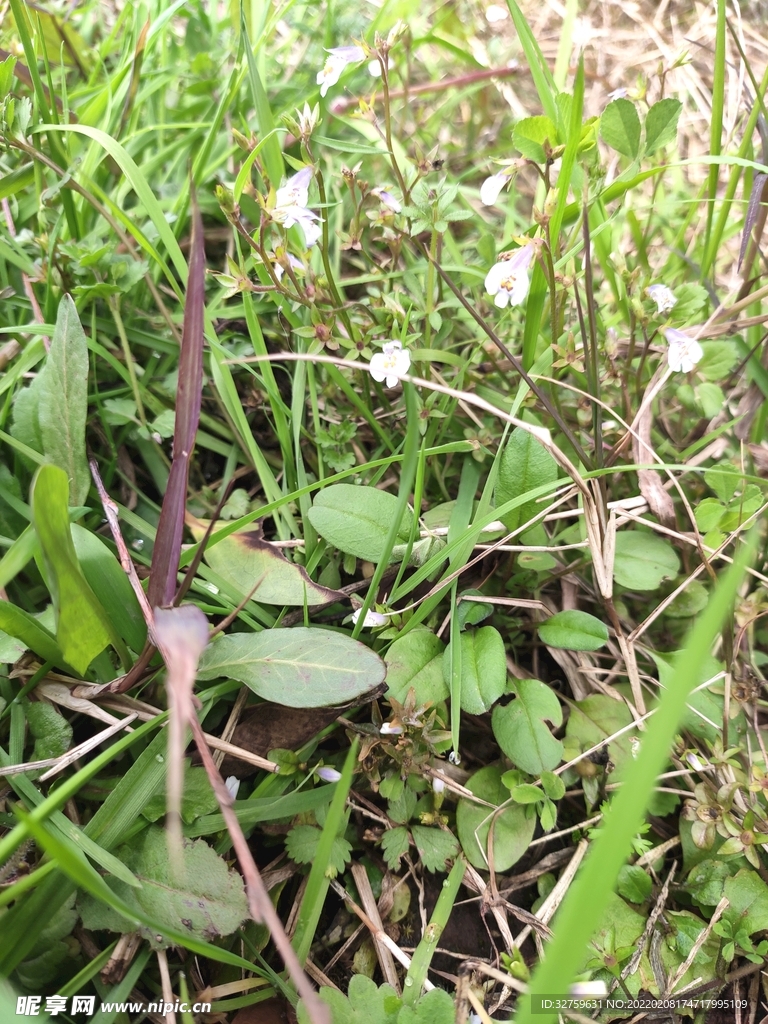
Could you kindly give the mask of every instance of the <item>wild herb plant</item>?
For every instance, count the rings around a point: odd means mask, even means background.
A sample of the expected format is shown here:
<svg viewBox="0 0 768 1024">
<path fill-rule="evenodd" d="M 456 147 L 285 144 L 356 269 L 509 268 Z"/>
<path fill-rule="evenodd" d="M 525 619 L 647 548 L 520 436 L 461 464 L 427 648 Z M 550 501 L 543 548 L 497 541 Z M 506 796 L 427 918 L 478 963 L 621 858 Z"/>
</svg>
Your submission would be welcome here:
<svg viewBox="0 0 768 1024">
<path fill-rule="evenodd" d="M 392 0 L 369 10 L 346 4 L 86 5 L 67 13 L 11 0 L 0 33 L 2 423 L 0 427 L 0 763 L 3 774 L 0 963 L 9 1015 L 93 996 L 101 1023 L 119 1019 L 115 1001 L 207 1003 L 218 1020 L 274 997 L 293 1004 L 299 1022 L 550 1020 L 534 1001 L 568 992 L 685 1000 L 698 1021 L 710 996 L 757 1006 L 767 927 L 768 756 L 764 740 L 766 372 L 762 355 L 762 263 L 765 85 L 723 0 L 715 3 L 708 74 L 679 52 L 615 90 L 595 91 L 595 48 L 575 46 L 577 2 L 569 0 L 552 55 L 533 5 L 415 8 Z M 710 105 L 710 138 L 696 138 L 692 67 Z M 731 124 L 728 61 L 742 68 L 750 85 Z"/>
</svg>

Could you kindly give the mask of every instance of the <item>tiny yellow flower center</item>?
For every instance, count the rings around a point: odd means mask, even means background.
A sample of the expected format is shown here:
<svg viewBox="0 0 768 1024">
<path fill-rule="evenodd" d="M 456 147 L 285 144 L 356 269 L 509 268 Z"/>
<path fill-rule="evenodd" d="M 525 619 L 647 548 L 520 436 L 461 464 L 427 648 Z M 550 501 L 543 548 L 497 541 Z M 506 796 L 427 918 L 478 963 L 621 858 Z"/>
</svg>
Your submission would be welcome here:
<svg viewBox="0 0 768 1024">
<path fill-rule="evenodd" d="M 516 282 L 516 275 L 511 273 L 510 275 L 500 280 L 500 289 L 508 292 L 513 290 Z"/>
</svg>

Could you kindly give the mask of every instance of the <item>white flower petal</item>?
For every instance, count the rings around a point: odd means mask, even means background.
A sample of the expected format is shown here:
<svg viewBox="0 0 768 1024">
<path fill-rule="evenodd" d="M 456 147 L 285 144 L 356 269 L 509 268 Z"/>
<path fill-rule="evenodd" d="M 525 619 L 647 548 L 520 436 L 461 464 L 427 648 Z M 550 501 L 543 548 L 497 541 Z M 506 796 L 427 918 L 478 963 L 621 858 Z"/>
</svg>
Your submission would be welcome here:
<svg viewBox="0 0 768 1024">
<path fill-rule="evenodd" d="M 366 614 L 363 624 L 364 628 L 377 628 L 386 625 L 389 617 L 385 614 L 379 613 L 370 609 Z M 359 620 L 362 608 L 357 608 L 352 615 L 352 622 L 356 625 Z"/>
<path fill-rule="evenodd" d="M 341 772 L 330 766 L 320 766 L 316 771 L 317 776 L 324 781 L 329 783 L 338 782 L 341 778 Z"/>
<path fill-rule="evenodd" d="M 378 78 L 382 76 L 382 69 L 380 61 L 378 59 L 374 59 L 369 62 L 368 66 L 368 70 L 371 77 Z"/>
<path fill-rule="evenodd" d="M 375 195 L 383 204 L 387 206 L 398 214 L 402 208 L 400 202 L 390 192 L 378 187 L 371 190 L 371 194 Z"/>
<path fill-rule="evenodd" d="M 235 799 L 240 788 L 241 780 L 234 776 L 230 776 L 226 778 L 225 783 L 226 788 L 232 798 Z"/>
<path fill-rule="evenodd" d="M 663 314 L 672 310 L 678 301 L 671 289 L 665 285 L 661 284 L 655 284 L 647 287 L 647 292 L 650 298 L 654 300 L 657 306 L 657 314 Z"/>
<path fill-rule="evenodd" d="M 375 353 L 372 357 L 370 363 L 370 371 L 371 375 L 375 381 L 380 383 L 384 381 L 387 376 L 386 359 L 384 353 Z"/>
<path fill-rule="evenodd" d="M 493 175 L 485 179 L 480 190 L 480 199 L 484 206 L 491 206 L 495 205 L 497 198 L 509 178 L 505 173 L 501 172 Z"/>
<path fill-rule="evenodd" d="M 384 344 L 382 353 L 374 353 L 371 359 L 370 368 L 371 375 L 375 381 L 380 382 L 385 381 L 388 388 L 396 386 L 401 377 L 408 373 L 411 359 L 408 350 L 403 350 L 401 342 L 392 340 Z"/>
<path fill-rule="evenodd" d="M 668 363 L 671 369 L 676 372 L 690 372 L 703 356 L 703 349 L 696 339 L 691 338 L 683 332 L 674 328 L 667 328 L 664 332 L 668 345 Z"/>
<path fill-rule="evenodd" d="M 379 731 L 381 735 L 400 735 L 403 731 L 403 726 L 395 725 L 387 722 L 382 724 Z"/>
<path fill-rule="evenodd" d="M 445 782 L 440 778 L 435 775 L 432 779 L 432 784 L 433 792 L 437 794 L 442 793 L 445 788 Z"/>
</svg>

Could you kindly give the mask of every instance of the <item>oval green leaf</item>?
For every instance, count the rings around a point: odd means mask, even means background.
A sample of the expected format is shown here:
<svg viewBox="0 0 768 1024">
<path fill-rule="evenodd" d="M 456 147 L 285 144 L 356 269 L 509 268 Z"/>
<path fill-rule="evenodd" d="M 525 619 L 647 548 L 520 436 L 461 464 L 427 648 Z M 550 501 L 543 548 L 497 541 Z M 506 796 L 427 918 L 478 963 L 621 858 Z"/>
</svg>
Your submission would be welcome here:
<svg viewBox="0 0 768 1024">
<path fill-rule="evenodd" d="M 461 646 L 461 709 L 470 714 L 480 715 L 489 710 L 505 691 L 507 674 L 506 657 L 503 640 L 500 634 L 494 627 L 488 626 L 458 634 Z M 447 688 L 450 689 L 451 667 L 450 647 L 445 650 L 443 661 L 443 674 Z"/>
<path fill-rule="evenodd" d="M 539 635 L 543 643 L 551 647 L 581 651 L 591 651 L 599 649 L 607 643 L 609 636 L 607 626 L 598 619 L 588 613 L 577 610 L 568 610 L 556 614 L 538 626 Z"/>
<path fill-rule="evenodd" d="M 386 672 L 384 662 L 366 646 L 344 634 L 317 628 L 298 627 L 289 629 L 275 629 L 258 633 L 234 633 L 222 637 L 208 646 L 201 657 L 198 676 L 202 680 L 224 677 L 239 680 L 263 698 L 289 707 L 304 708 L 344 705 L 374 690 L 383 682 Z"/>
<path fill-rule="evenodd" d="M 420 628 L 411 631 L 393 642 L 386 655 L 386 676 L 388 687 L 386 696 L 404 704 L 410 687 L 414 689 L 417 704 L 437 703 L 447 698 L 450 690 L 444 679 L 442 665 L 444 644 L 430 629 Z"/>
<path fill-rule="evenodd" d="M 489 868 L 488 839 L 491 823 L 493 823 L 493 864 L 496 872 L 504 872 L 524 855 L 532 838 L 536 824 L 536 813 L 532 806 L 511 804 L 497 814 L 490 808 L 463 798 L 458 803 L 456 818 L 457 833 L 465 854 L 472 865 L 482 871 Z M 498 807 L 509 800 L 509 792 L 501 781 L 502 771 L 498 767 L 490 766 L 478 770 L 465 784 L 475 796 Z"/>
<path fill-rule="evenodd" d="M 324 540 L 341 551 L 372 562 L 378 562 L 383 555 L 390 526 L 397 511 L 398 500 L 395 496 L 374 487 L 338 484 L 327 487 L 320 491 L 308 513 L 311 524 Z M 403 544 L 409 540 L 413 512 L 408 508 L 400 524 L 397 540 Z"/>
<path fill-rule="evenodd" d="M 545 771 L 551 771 L 561 762 L 563 754 L 563 744 L 552 736 L 546 724 L 547 720 L 557 727 L 562 723 L 562 710 L 556 694 L 543 682 L 533 679 L 523 679 L 515 682 L 516 699 L 508 704 L 495 706 L 492 718 L 492 728 L 496 739 L 504 753 L 522 770 L 532 775 L 539 775 Z"/>
<path fill-rule="evenodd" d="M 680 567 L 679 558 L 670 543 L 655 534 L 643 531 L 624 531 L 617 534 L 616 539 L 613 575 L 616 582 L 627 589 L 637 591 L 651 591 L 657 589 L 664 580 L 672 578 L 678 574 Z"/>
</svg>

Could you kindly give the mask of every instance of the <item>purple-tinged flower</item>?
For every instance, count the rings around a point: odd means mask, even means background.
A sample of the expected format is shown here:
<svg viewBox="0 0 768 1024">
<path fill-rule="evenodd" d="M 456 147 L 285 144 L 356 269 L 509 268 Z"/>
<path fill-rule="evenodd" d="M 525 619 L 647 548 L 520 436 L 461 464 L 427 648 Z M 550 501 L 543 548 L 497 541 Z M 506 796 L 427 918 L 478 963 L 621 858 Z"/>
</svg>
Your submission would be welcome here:
<svg viewBox="0 0 768 1024">
<path fill-rule="evenodd" d="M 534 256 L 535 246 L 532 241 L 511 252 L 502 253 L 500 259 L 489 271 L 485 280 L 486 291 L 494 297 L 494 304 L 500 308 L 519 305 L 524 301 L 528 293 L 530 282 L 528 272 Z"/>
<path fill-rule="evenodd" d="M 371 194 L 375 196 L 385 205 L 396 213 L 400 212 L 402 208 L 400 203 L 393 194 L 379 187 L 371 189 Z"/>
<path fill-rule="evenodd" d="M 316 81 L 321 87 L 321 96 L 325 96 L 329 88 L 337 83 L 344 69 L 351 64 L 356 64 L 365 60 L 366 54 L 360 46 L 354 45 L 327 49 L 328 56 L 322 70 L 317 73 Z"/>
<path fill-rule="evenodd" d="M 404 728 L 400 725 L 394 725 L 388 722 L 386 722 L 381 725 L 379 731 L 381 735 L 398 735 L 402 734 Z"/>
<path fill-rule="evenodd" d="M 703 349 L 696 339 L 691 338 L 680 330 L 669 327 L 664 332 L 668 345 L 668 362 L 670 369 L 676 372 L 690 373 L 703 356 Z"/>
<path fill-rule="evenodd" d="M 288 263 L 293 271 L 303 273 L 305 270 L 304 264 L 290 253 L 287 254 Z M 281 282 L 284 272 L 285 272 L 283 267 L 278 261 L 274 261 L 273 265 L 277 279 Z"/>
<path fill-rule="evenodd" d="M 390 388 L 396 386 L 401 377 L 408 373 L 410 366 L 410 355 L 407 350 L 403 350 L 402 345 L 399 341 L 391 341 L 384 344 L 382 353 L 374 353 L 371 359 L 370 366 L 371 375 L 376 382 L 386 382 L 386 386 Z"/>
<path fill-rule="evenodd" d="M 668 286 L 661 284 L 653 284 L 646 289 L 648 296 L 657 304 L 657 314 L 662 315 L 671 311 L 677 303 L 677 299 L 673 292 Z"/>
<path fill-rule="evenodd" d="M 234 776 L 230 776 L 226 778 L 225 783 L 226 788 L 233 800 L 235 799 L 240 788 L 241 780 Z"/>
<path fill-rule="evenodd" d="M 297 224 L 302 228 L 306 244 L 309 248 L 316 243 L 321 234 L 321 218 L 307 207 L 309 186 L 314 172 L 311 166 L 305 166 L 276 191 L 276 203 L 270 217 L 287 229 Z"/>
<path fill-rule="evenodd" d="M 330 766 L 321 766 L 316 769 L 317 776 L 324 781 L 330 783 L 338 782 L 341 778 L 341 772 Z"/>
</svg>

